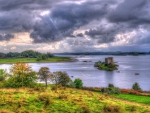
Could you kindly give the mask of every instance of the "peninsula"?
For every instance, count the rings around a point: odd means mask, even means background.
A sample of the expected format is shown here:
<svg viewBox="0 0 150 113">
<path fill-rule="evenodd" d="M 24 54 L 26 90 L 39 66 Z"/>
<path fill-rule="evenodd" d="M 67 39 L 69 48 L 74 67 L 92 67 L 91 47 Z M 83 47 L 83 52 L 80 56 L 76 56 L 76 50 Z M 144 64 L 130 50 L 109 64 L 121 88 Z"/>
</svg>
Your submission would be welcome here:
<svg viewBox="0 0 150 113">
<path fill-rule="evenodd" d="M 20 53 L 16 52 L 3 53 L 0 53 L 0 64 L 9 64 L 18 62 L 31 63 L 39 63 L 54 62 L 69 62 L 74 60 L 69 57 L 54 56 L 53 54 L 49 53 L 42 53 L 35 51 L 31 50 L 27 50 Z"/>
</svg>

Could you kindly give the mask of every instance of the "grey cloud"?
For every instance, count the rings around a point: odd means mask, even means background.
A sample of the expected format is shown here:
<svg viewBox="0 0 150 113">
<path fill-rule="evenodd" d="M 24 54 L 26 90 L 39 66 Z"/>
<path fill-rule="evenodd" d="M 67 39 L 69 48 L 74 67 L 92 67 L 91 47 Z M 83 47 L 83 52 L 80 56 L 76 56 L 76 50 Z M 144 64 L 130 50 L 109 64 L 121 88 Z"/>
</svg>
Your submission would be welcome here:
<svg viewBox="0 0 150 113">
<path fill-rule="evenodd" d="M 133 44 L 139 45 L 144 44 L 150 44 L 150 33 L 148 32 L 144 33 L 140 31 L 138 31 L 138 32 L 135 36 L 130 39 L 130 43 Z"/>
<path fill-rule="evenodd" d="M 5 11 L 15 10 L 18 9 L 33 10 L 39 10 L 49 8 L 55 3 L 56 3 L 61 0 L 12 0 L 8 1 L 4 0 L 0 0 L 0 10 Z"/>
<path fill-rule="evenodd" d="M 84 37 L 85 36 L 81 33 L 77 34 L 76 36 L 80 37 Z"/>
<path fill-rule="evenodd" d="M 75 40 L 72 42 L 67 41 L 74 46 L 79 45 L 84 45 L 84 35 L 89 36 L 93 41 L 97 40 L 98 44 L 101 43 L 110 43 L 116 41 L 114 37 L 118 34 L 122 34 L 127 33 L 133 31 L 138 32 L 139 29 L 143 29 L 143 30 L 148 32 L 150 29 L 149 22 L 150 24 L 150 1 L 148 0 L 132 0 L 95 0 L 89 1 L 91 0 L 85 0 L 81 3 L 77 3 L 72 0 L 9 0 L 11 1 L 4 0 L 0 0 L 0 40 L 9 40 L 14 37 L 13 34 L 21 32 L 28 32 L 35 43 L 46 43 L 59 41 L 64 40 L 69 38 Z M 144 32 L 142 34 L 138 33 L 131 41 L 130 39 L 130 44 L 144 44 L 149 43 L 149 35 Z M 74 37 L 74 31 L 78 30 L 84 27 L 87 26 L 89 27 L 81 30 L 88 30 L 83 34 L 78 34 Z M 40 13 L 45 11 L 50 11 L 50 13 L 41 17 Z M 91 43 L 89 42 L 85 45 L 90 46 L 97 43 Z M 94 25 L 90 24 L 95 21 L 98 22 Z M 76 38 L 80 37 L 80 41 Z M 105 21 L 106 25 L 102 22 Z M 75 0 L 79 2 L 81 0 Z"/>
<path fill-rule="evenodd" d="M 107 9 L 104 4 L 97 6 L 97 4 L 87 4 L 87 2 L 85 6 L 85 4 L 71 4 L 59 5 L 51 10 L 51 14 L 41 18 L 41 21 L 38 21 L 35 26 L 34 25 L 33 31 L 30 36 L 34 39 L 34 42 L 39 42 L 37 43 L 44 42 L 47 40 L 50 42 L 53 41 L 57 41 L 62 40 L 66 37 L 67 37 L 71 36 L 74 31 L 74 30 L 78 29 L 83 26 L 96 19 L 99 20 L 106 14 L 107 10 Z"/>
<path fill-rule="evenodd" d="M 125 29 L 127 28 L 123 25 L 109 24 L 108 25 L 104 24 L 106 25 L 101 25 L 98 27 L 94 29 L 90 29 L 90 30 L 85 32 L 85 34 L 89 36 L 93 39 L 98 39 L 98 43 L 109 43 L 114 41 L 115 39 L 115 35 L 124 31 L 124 29 Z"/>
<path fill-rule="evenodd" d="M 104 18 L 104 17 L 108 10 L 108 4 L 114 4 L 117 2 L 112 2 L 111 0 L 101 1 L 96 0 L 91 2 L 87 1 L 86 1 L 80 4 L 74 3 L 72 2 L 68 3 L 64 1 L 61 1 L 62 4 L 60 4 L 60 0 L 55 1 L 49 0 L 32 0 L 20 1 L 16 0 L 8 1 L 0 0 L 0 10 L 2 13 L 0 16 L 0 33 L 8 34 L 11 33 L 11 34 L 19 32 L 29 32 L 31 38 L 34 39 L 35 44 L 36 43 L 49 42 L 53 42 L 62 40 L 67 37 L 71 37 L 74 31 L 85 25 L 89 24 L 91 21 L 98 20 L 100 21 L 100 19 Z M 40 11 L 44 11 L 48 9 L 51 13 L 49 15 L 41 16 L 39 15 Z"/>
<path fill-rule="evenodd" d="M 136 0 L 136 3 L 135 0 L 124 0 L 124 2 L 120 3 L 113 11 L 109 12 L 109 13 L 108 17 L 109 21 L 114 23 L 115 22 L 119 23 L 120 22 L 126 22 L 126 24 L 131 24 L 131 28 L 133 26 L 137 26 L 141 24 L 150 23 L 150 12 L 149 14 L 150 8 L 149 9 L 150 3 L 150 1 L 148 0 Z"/>
<path fill-rule="evenodd" d="M 2 34 L 4 35 L 0 34 L 0 41 L 6 40 L 7 41 L 11 39 L 12 38 L 13 38 L 15 37 L 11 34 Z"/>
</svg>

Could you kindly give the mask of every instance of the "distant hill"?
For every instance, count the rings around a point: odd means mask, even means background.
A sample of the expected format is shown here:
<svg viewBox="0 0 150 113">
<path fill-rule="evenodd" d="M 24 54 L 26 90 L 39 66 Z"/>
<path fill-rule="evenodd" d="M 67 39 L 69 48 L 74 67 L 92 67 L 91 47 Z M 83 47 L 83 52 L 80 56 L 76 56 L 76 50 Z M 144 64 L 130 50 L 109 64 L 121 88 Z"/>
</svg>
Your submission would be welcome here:
<svg viewBox="0 0 150 113">
<path fill-rule="evenodd" d="M 150 55 L 150 52 L 86 52 L 72 53 L 67 52 L 65 53 L 53 53 L 56 55 L 122 55 L 120 56 L 129 55 Z"/>
</svg>

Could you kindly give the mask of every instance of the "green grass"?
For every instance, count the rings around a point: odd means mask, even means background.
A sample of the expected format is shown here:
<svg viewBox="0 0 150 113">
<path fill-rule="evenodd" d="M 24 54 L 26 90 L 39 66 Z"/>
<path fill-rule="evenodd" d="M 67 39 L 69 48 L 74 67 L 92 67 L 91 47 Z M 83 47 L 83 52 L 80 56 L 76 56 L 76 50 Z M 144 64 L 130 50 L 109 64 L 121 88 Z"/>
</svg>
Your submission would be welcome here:
<svg viewBox="0 0 150 113">
<path fill-rule="evenodd" d="M 117 98 L 131 101 L 139 103 L 147 104 L 150 105 L 150 97 L 146 96 L 135 95 L 131 94 L 121 94 L 117 95 L 112 95 Z"/>
<path fill-rule="evenodd" d="M 28 88 L 10 89 L 6 89 L 4 88 L 0 89 L 0 113 L 51 113 L 132 113 L 130 112 L 137 113 L 146 113 L 150 112 L 150 106 L 146 106 L 136 103 L 136 104 L 131 102 L 126 103 L 126 101 L 122 100 L 116 100 L 116 99 L 112 97 L 107 95 L 103 95 L 95 92 L 82 90 L 72 88 L 60 87 L 59 87 L 57 91 L 52 88 L 50 85 L 47 89 L 43 89 L 43 87 L 37 88 Z"/>
<path fill-rule="evenodd" d="M 40 63 L 45 62 L 61 62 L 72 61 L 71 58 L 67 57 L 60 57 L 56 56 L 51 58 L 45 59 L 47 60 L 36 61 L 36 58 L 12 58 L 0 59 L 0 64 L 4 64 L 9 63 L 7 64 L 12 63 L 20 62 L 31 63 L 38 63 L 42 62 Z"/>
<path fill-rule="evenodd" d="M 109 65 L 107 66 L 106 64 L 102 64 L 97 68 L 104 70 L 116 70 L 117 69 L 116 65 Z"/>
</svg>

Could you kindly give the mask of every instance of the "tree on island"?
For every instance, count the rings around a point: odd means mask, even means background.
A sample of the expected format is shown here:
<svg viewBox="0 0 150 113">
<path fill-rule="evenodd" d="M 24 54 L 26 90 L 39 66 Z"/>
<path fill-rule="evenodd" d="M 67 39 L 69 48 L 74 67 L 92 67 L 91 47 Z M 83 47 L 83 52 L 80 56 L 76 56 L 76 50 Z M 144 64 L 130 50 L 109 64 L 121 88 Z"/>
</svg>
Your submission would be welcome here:
<svg viewBox="0 0 150 113">
<path fill-rule="evenodd" d="M 48 67 L 41 67 L 38 73 L 38 76 L 40 80 L 45 81 L 45 85 L 47 89 L 47 83 L 50 78 L 50 73 L 51 75 L 50 70 Z"/>
</svg>

